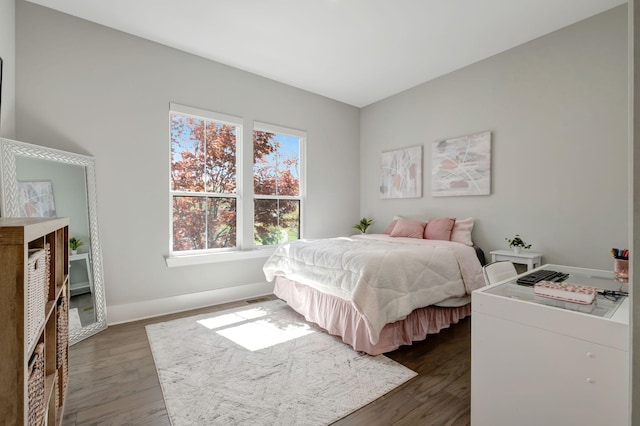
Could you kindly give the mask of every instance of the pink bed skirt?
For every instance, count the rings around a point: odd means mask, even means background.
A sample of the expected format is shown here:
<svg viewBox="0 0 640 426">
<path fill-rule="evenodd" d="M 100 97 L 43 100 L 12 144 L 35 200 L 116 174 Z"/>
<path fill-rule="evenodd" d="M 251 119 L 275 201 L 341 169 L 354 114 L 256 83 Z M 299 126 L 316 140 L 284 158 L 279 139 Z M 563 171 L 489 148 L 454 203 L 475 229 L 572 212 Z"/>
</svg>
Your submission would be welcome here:
<svg viewBox="0 0 640 426">
<path fill-rule="evenodd" d="M 344 342 L 352 346 L 355 350 L 360 351 L 373 355 L 377 355 L 397 349 L 400 345 L 410 345 L 414 341 L 424 340 L 428 334 L 435 334 L 471 314 L 471 305 L 467 304 L 460 307 L 443 307 L 431 306 L 415 310 L 403 320 L 388 324 L 383 329 L 378 343 L 374 345 L 370 342 L 369 335 L 362 317 L 354 308 L 350 302 L 318 291 L 314 289 L 282 277 L 277 277 L 275 283 L 274 294 L 285 302 L 309 321 L 318 325 L 332 335 L 340 336 Z"/>
</svg>

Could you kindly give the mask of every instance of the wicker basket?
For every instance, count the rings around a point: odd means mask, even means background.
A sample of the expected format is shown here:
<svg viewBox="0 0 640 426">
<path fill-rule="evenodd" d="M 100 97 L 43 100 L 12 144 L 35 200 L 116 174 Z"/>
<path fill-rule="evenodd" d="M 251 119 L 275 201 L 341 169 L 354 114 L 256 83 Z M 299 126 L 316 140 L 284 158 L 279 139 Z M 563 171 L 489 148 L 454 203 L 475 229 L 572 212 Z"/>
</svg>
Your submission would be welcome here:
<svg viewBox="0 0 640 426">
<path fill-rule="evenodd" d="M 63 405 L 66 399 L 68 384 L 69 380 L 68 375 L 69 377 L 68 370 L 68 359 L 65 357 L 62 362 L 61 372 L 59 372 L 60 384 L 59 406 Z"/>
<path fill-rule="evenodd" d="M 34 354 L 29 367 L 28 384 L 28 416 L 29 420 L 28 424 L 32 426 L 45 424 L 46 405 L 45 404 L 45 371 L 44 344 L 40 343 L 36 347 Z"/>
<path fill-rule="evenodd" d="M 58 378 L 57 375 L 54 379 L 54 383 L 53 390 L 55 397 L 55 407 L 60 407 L 61 405 L 60 394 L 58 382 Z"/>
<path fill-rule="evenodd" d="M 27 343 L 27 347 L 30 348 L 38 338 L 39 332 L 44 322 L 45 314 L 45 308 L 48 297 L 49 264 L 48 260 L 47 249 L 35 249 L 29 251 L 29 256 L 27 262 L 27 285 L 26 298 L 27 302 L 26 313 Z"/>
<path fill-rule="evenodd" d="M 67 295 L 63 293 L 58 302 L 56 313 L 57 318 L 56 325 L 56 347 L 57 357 L 56 368 L 62 367 L 63 359 L 67 359 L 67 354 L 69 338 L 68 339 L 69 325 L 69 317 Z"/>
</svg>

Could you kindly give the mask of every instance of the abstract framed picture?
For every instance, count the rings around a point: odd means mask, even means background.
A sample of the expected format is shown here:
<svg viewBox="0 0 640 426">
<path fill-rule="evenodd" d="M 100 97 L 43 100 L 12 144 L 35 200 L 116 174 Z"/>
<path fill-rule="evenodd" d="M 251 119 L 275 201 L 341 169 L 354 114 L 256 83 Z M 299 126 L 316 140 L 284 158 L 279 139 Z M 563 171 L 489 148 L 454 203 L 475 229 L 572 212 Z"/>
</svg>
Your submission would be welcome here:
<svg viewBox="0 0 640 426">
<path fill-rule="evenodd" d="M 432 152 L 432 197 L 449 196 L 489 195 L 491 186 L 491 132 L 488 131 L 434 142 Z"/>
<path fill-rule="evenodd" d="M 19 199 L 20 217 L 56 217 L 56 213 L 52 182 L 50 181 L 39 181 L 37 182 L 18 182 L 18 197 Z"/>
<path fill-rule="evenodd" d="M 381 153 L 381 170 L 380 193 L 382 199 L 403 198 L 418 198 L 422 197 L 422 146 L 416 146 L 387 152 Z"/>
</svg>

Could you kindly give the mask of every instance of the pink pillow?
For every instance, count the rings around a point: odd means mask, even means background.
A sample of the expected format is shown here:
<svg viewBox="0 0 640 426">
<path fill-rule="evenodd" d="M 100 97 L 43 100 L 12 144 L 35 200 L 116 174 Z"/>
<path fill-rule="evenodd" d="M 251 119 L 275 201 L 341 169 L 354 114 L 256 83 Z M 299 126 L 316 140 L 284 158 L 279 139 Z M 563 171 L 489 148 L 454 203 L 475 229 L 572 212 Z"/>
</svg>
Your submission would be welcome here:
<svg viewBox="0 0 640 426">
<path fill-rule="evenodd" d="M 455 219 L 451 218 L 435 218 L 428 221 L 424 231 L 424 238 L 434 240 L 444 240 L 449 241 L 451 236 L 452 230 L 455 223 Z"/>
<path fill-rule="evenodd" d="M 426 223 L 416 220 L 399 217 L 395 225 L 391 231 L 390 234 L 391 237 L 401 237 L 418 238 L 422 239 Z"/>
<path fill-rule="evenodd" d="M 473 243 L 471 237 L 471 233 L 473 229 L 474 225 L 474 218 L 470 217 L 462 220 L 456 220 L 452 231 L 450 240 L 464 244 L 472 247 Z"/>
</svg>

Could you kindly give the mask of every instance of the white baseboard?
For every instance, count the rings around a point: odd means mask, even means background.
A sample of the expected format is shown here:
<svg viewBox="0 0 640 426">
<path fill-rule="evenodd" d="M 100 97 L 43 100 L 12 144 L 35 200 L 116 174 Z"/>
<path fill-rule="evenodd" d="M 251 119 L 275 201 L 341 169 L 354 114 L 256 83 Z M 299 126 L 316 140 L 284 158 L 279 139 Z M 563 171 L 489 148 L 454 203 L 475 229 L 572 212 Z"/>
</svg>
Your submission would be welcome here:
<svg viewBox="0 0 640 426">
<path fill-rule="evenodd" d="M 202 292 L 181 295 L 132 303 L 107 306 L 107 325 L 112 325 L 140 320 L 153 317 L 170 314 L 225 303 L 272 294 L 275 283 L 263 282 L 258 283 L 219 289 Z"/>
</svg>

